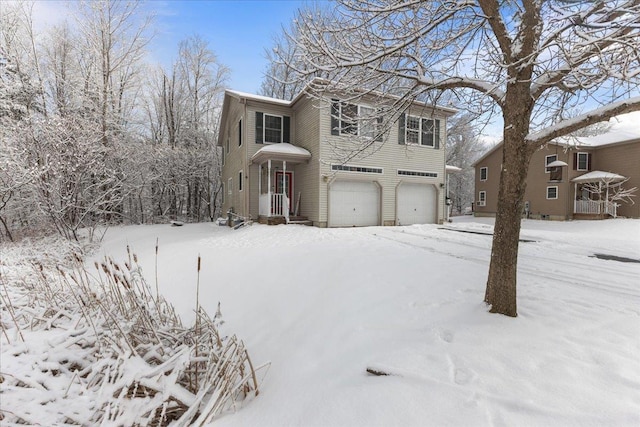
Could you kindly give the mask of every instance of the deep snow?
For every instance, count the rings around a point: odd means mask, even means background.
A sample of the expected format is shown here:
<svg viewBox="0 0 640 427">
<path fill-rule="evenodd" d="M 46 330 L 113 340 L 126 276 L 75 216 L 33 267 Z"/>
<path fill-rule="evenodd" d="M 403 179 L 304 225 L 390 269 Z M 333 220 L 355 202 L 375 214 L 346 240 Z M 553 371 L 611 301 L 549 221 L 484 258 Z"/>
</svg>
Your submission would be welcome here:
<svg viewBox="0 0 640 427">
<path fill-rule="evenodd" d="M 210 224 L 113 228 L 107 234 L 99 253 L 121 256 L 129 243 L 138 256 L 150 282 L 154 281 L 155 243 L 159 238 L 159 285 L 166 298 L 174 303 L 186 322 L 191 320 L 195 303 L 196 257 L 202 255 L 200 302 L 212 313 L 220 300 L 227 328 L 243 338 L 256 363 L 272 362 L 259 396 L 236 413 L 225 415 L 215 424 L 225 426 L 426 426 L 513 426 L 640 426 L 640 264 L 595 259 L 594 252 L 640 259 L 640 220 L 624 220 L 556 222 L 523 221 L 522 239 L 533 241 L 520 244 L 519 285 L 519 318 L 513 319 L 489 313 L 482 302 L 490 252 L 492 220 L 460 216 L 446 226 L 375 227 L 351 229 L 322 229 L 300 226 L 251 226 L 236 231 Z M 392 376 L 379 377 L 366 374 L 366 367 L 392 372 Z M 481 234 L 463 233 L 451 229 L 472 230 Z"/>
<path fill-rule="evenodd" d="M 569 222 L 523 221 L 519 260 L 519 316 L 514 319 L 488 313 L 482 302 L 490 254 L 492 219 L 457 217 L 452 224 L 342 229 L 323 229 L 301 226 L 252 226 L 235 230 L 211 224 L 137 226 L 110 228 L 98 251 L 87 263 L 106 255 L 124 261 L 128 244 L 138 256 L 148 282 L 155 284 L 155 244 L 159 241 L 158 274 L 160 291 L 174 304 L 186 324 L 193 320 L 197 278 L 197 256 L 201 255 L 200 302 L 211 315 L 220 300 L 226 330 L 244 340 L 255 364 L 271 363 L 258 397 L 214 422 L 221 426 L 639 426 L 640 416 L 640 263 L 596 259 L 596 253 L 640 260 L 640 220 L 575 221 Z M 0 363 L 2 374 L 33 369 L 61 331 L 51 330 L 30 334 L 26 343 L 8 345 L 2 336 L 2 355 L 24 351 L 21 365 Z M 37 257 L 44 249 L 33 251 L 4 251 L 0 260 L 11 267 L 10 257 Z M 33 402 L 33 421 L 46 425 L 52 405 L 40 406 Z M 82 415 L 82 400 L 60 409 Z M 367 375 L 366 368 L 389 372 L 390 376 Z M 11 400 L 29 404 L 29 396 L 11 396 Z"/>
</svg>

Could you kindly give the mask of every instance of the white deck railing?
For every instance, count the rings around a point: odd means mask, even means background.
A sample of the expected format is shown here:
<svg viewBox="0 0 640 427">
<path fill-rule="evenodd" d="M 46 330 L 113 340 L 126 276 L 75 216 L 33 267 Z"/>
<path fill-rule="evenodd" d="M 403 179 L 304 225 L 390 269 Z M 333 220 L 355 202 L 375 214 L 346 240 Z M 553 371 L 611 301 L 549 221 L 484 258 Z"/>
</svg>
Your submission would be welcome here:
<svg viewBox="0 0 640 427">
<path fill-rule="evenodd" d="M 269 194 L 259 194 L 259 215 L 270 217 L 277 216 L 283 216 L 288 219 L 289 217 L 289 198 L 284 193 L 273 193 Z"/>
<path fill-rule="evenodd" d="M 612 202 L 592 200 L 576 200 L 574 203 L 574 213 L 581 214 L 606 214 L 610 215 L 615 218 L 617 215 L 617 204 Z"/>
</svg>

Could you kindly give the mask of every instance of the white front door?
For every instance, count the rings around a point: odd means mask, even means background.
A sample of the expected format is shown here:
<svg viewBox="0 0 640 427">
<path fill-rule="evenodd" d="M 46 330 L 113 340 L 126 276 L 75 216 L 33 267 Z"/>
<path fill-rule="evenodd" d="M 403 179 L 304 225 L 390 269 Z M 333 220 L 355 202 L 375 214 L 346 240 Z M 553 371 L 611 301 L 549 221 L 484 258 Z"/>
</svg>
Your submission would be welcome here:
<svg viewBox="0 0 640 427">
<path fill-rule="evenodd" d="M 437 191 L 434 185 L 430 184 L 410 183 L 402 183 L 397 190 L 397 221 L 398 225 L 424 224 L 437 222 L 436 213 L 437 215 Z"/>
<path fill-rule="evenodd" d="M 329 194 L 329 227 L 369 226 L 380 225 L 380 193 L 379 188 L 374 182 L 368 181 L 359 181 L 337 180 L 330 185 Z"/>
</svg>

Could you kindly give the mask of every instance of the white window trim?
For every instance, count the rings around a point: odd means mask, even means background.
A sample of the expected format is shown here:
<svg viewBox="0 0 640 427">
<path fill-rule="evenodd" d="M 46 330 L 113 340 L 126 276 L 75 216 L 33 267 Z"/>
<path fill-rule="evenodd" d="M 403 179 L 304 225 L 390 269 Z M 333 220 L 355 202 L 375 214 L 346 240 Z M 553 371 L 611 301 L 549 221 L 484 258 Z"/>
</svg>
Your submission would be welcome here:
<svg viewBox="0 0 640 427">
<path fill-rule="evenodd" d="M 263 135 L 262 136 L 263 144 L 273 144 L 282 143 L 284 134 L 284 117 L 285 116 L 268 113 L 263 113 L 263 120 L 262 131 Z M 266 141 L 266 129 L 267 131 L 266 122 L 266 116 L 276 117 L 280 118 L 280 141 L 278 142 L 270 142 Z"/>
<path fill-rule="evenodd" d="M 557 154 L 551 154 L 553 155 L 549 155 L 545 156 L 545 173 L 550 174 L 551 172 L 550 168 L 547 165 L 551 163 L 556 160 L 557 160 Z M 552 157 L 553 157 L 556 159 L 549 161 L 550 160 L 548 159 Z"/>
<path fill-rule="evenodd" d="M 546 189 L 546 199 L 549 200 L 557 200 L 558 198 L 558 186 L 547 186 Z M 555 197 L 549 197 L 549 190 L 551 189 L 555 189 Z"/>
<path fill-rule="evenodd" d="M 334 172 L 350 173 L 361 174 L 384 175 L 384 168 L 380 167 L 369 166 L 363 165 L 358 165 L 348 164 L 344 165 L 332 164 L 330 169 Z M 379 172 L 358 171 L 344 170 L 335 170 L 334 167 L 358 168 L 362 168 L 377 169 L 381 171 Z"/>
<path fill-rule="evenodd" d="M 398 169 L 397 171 L 397 175 L 400 176 L 407 177 L 428 178 L 437 178 L 438 176 L 437 172 L 425 171 L 416 170 L 404 169 Z M 420 175 L 413 175 L 407 173 L 413 173 L 411 172 L 416 173 Z M 436 176 L 430 176 L 427 174 L 431 174 Z"/>
<path fill-rule="evenodd" d="M 238 181 L 239 179 L 238 186 L 238 192 L 242 192 L 244 187 L 243 183 L 244 175 L 243 170 L 240 170 L 238 173 Z"/>
<path fill-rule="evenodd" d="M 481 167 L 480 170 L 480 181 L 487 181 L 488 177 L 488 167 Z M 483 180 L 482 175 L 482 171 L 485 170 L 485 177 Z"/>
<path fill-rule="evenodd" d="M 478 196 L 477 206 L 486 206 L 486 191 L 479 191 Z"/>
<path fill-rule="evenodd" d="M 416 116 L 407 114 L 405 118 L 405 122 L 404 126 L 405 136 L 404 140 L 406 145 L 425 147 L 431 148 L 435 148 L 435 122 L 441 120 L 436 118 Z M 418 131 L 418 143 L 409 142 L 407 135 L 409 128 L 407 124 L 410 117 L 418 119 L 419 126 Z M 423 130 L 422 132 L 423 119 L 433 121 L 433 132 L 432 130 L 433 138 L 430 144 L 422 144 Z"/>
<path fill-rule="evenodd" d="M 589 169 L 589 161 L 590 153 L 588 152 L 578 152 L 576 158 L 576 170 L 581 171 L 588 171 Z M 580 168 L 580 156 L 582 155 L 586 156 L 586 161 L 585 168 Z"/>
<path fill-rule="evenodd" d="M 238 122 L 238 132 L 237 134 L 239 139 L 238 146 L 238 147 L 242 147 L 243 143 L 244 135 L 242 128 L 243 117 L 241 117 Z"/>
<path fill-rule="evenodd" d="M 366 119 L 374 121 L 374 135 L 373 137 L 369 136 L 362 135 L 363 129 L 364 119 L 359 118 L 363 115 L 362 109 L 366 109 L 371 110 L 371 112 L 375 113 L 376 109 L 370 106 L 362 104 L 357 104 L 345 101 L 337 101 L 338 107 L 338 132 L 340 136 L 354 136 L 367 137 L 374 138 L 377 132 L 377 128 L 378 124 L 377 122 L 378 116 Z M 347 132 L 343 132 L 342 122 L 348 120 L 344 120 L 343 117 L 342 108 L 347 105 L 351 105 L 357 107 L 357 117 L 355 125 L 357 129 L 355 134 Z"/>
<path fill-rule="evenodd" d="M 234 179 L 230 178 L 228 180 L 228 188 L 227 190 L 229 195 L 232 195 L 233 193 L 233 180 Z"/>
</svg>

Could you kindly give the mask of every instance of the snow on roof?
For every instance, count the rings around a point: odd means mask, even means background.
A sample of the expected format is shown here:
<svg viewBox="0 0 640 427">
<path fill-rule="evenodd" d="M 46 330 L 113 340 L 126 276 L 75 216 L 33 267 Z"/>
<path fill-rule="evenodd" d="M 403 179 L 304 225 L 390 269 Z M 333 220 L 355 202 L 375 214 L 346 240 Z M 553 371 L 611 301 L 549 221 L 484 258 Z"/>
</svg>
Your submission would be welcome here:
<svg viewBox="0 0 640 427">
<path fill-rule="evenodd" d="M 611 182 L 621 181 L 627 178 L 624 176 L 609 172 L 599 171 L 593 171 L 584 174 L 573 179 L 572 178 L 572 182 L 579 183 L 606 181 Z"/>
<path fill-rule="evenodd" d="M 289 106 L 292 102 L 280 99 L 259 95 L 252 94 L 233 90 L 227 89 L 226 92 L 237 97 L 250 99 L 258 101 L 273 103 L 280 104 L 280 105 Z"/>
<path fill-rule="evenodd" d="M 251 159 L 253 161 L 260 161 L 276 157 L 297 160 L 306 160 L 311 157 L 311 153 L 306 149 L 287 143 L 279 143 L 275 144 L 267 145 L 256 152 Z"/>
</svg>

